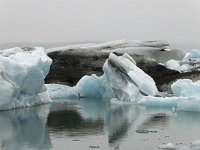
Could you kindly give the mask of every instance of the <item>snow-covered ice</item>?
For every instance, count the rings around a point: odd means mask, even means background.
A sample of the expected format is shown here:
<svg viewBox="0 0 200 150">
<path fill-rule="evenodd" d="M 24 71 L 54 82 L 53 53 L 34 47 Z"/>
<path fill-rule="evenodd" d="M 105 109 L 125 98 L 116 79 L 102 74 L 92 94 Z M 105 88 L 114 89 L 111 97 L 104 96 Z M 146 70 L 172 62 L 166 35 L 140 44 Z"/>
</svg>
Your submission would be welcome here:
<svg viewBox="0 0 200 150">
<path fill-rule="evenodd" d="M 52 61 L 45 53 L 43 48 L 35 48 L 36 50 L 32 52 L 28 53 L 29 52 L 24 52 L 19 48 L 13 49 L 4 50 L 0 56 L 0 94 L 1 92 L 0 99 L 0 110 L 10 109 L 18 107 L 22 107 L 49 102 L 51 101 L 49 97 L 45 86 L 44 85 L 44 79 L 48 73 L 51 65 Z"/>
</svg>

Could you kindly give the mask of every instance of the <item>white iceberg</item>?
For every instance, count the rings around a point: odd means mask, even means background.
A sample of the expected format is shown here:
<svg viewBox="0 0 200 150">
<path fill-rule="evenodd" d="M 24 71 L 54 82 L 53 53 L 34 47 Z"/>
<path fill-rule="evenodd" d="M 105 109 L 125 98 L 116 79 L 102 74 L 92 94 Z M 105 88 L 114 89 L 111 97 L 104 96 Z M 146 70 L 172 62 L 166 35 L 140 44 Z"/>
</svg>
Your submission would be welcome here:
<svg viewBox="0 0 200 150">
<path fill-rule="evenodd" d="M 0 84 L 1 82 L 0 91 L 1 94 L 0 99 L 0 110 L 10 109 L 18 107 L 22 107 L 49 102 L 51 101 L 49 97 L 45 86 L 44 85 L 44 79 L 48 73 L 51 65 L 52 61 L 46 54 L 42 48 L 36 48 L 36 50 L 30 53 L 26 52 L 18 48 L 16 49 L 12 49 L 4 50 L 2 53 L 7 55 L 0 55 Z"/>
<path fill-rule="evenodd" d="M 186 64 L 180 65 L 180 62 L 176 60 L 170 60 L 168 61 L 167 61 L 165 65 L 166 65 L 167 68 L 172 70 L 176 70 L 180 72 L 186 72 L 190 71 L 191 66 L 190 68 L 190 66 Z"/>
<path fill-rule="evenodd" d="M 193 82 L 192 80 L 188 79 L 180 79 L 178 80 L 172 84 L 171 88 L 174 95 L 171 97 L 158 97 L 148 96 L 144 97 L 137 103 L 150 106 L 163 107 L 170 107 L 174 109 L 173 111 L 185 111 L 200 112 L 200 81 Z"/>
<path fill-rule="evenodd" d="M 167 68 L 172 70 L 176 70 L 180 72 L 188 72 L 192 70 L 196 70 L 199 69 L 200 65 L 200 50 L 196 49 L 192 49 L 191 52 L 185 54 L 185 55 L 182 60 L 178 61 L 177 60 L 173 60 L 173 59 L 166 62 L 165 64 Z"/>
<path fill-rule="evenodd" d="M 178 80 L 174 83 L 171 85 L 171 88 L 173 92 L 175 95 L 176 96 L 181 97 L 179 96 L 186 97 L 197 97 L 197 98 L 199 97 L 200 99 L 200 81 L 193 82 L 192 80 L 188 79 L 180 79 Z"/>
</svg>

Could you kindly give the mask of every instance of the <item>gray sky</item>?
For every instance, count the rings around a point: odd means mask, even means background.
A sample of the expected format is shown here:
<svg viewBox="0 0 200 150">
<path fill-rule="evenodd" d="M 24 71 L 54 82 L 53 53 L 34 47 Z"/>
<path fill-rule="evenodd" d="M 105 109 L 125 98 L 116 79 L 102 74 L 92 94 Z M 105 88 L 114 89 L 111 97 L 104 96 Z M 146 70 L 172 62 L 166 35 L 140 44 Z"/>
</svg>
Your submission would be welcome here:
<svg viewBox="0 0 200 150">
<path fill-rule="evenodd" d="M 101 41 L 119 39 L 129 39 L 148 40 L 165 39 L 170 42 L 183 43 L 200 43 L 200 0 L 0 0 L 0 43 L 9 42 L 63 42 L 84 41 L 88 40 Z"/>
</svg>

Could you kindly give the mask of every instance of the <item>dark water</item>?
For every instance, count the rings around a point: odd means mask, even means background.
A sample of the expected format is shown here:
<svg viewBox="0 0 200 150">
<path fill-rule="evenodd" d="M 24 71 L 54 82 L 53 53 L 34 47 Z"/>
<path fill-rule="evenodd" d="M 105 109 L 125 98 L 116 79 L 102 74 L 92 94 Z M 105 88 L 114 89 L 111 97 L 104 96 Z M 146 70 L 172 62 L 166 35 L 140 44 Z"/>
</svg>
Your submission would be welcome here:
<svg viewBox="0 0 200 150">
<path fill-rule="evenodd" d="M 105 100 L 95 99 L 82 99 L 80 100 L 64 100 L 66 102 L 49 104 L 27 108 L 18 109 L 0 112 L 0 150 L 44 150 L 48 149 L 61 150 L 67 149 L 68 150 L 88 150 L 92 149 L 103 150 L 154 150 L 158 149 L 158 146 L 164 143 L 172 142 L 178 146 L 185 145 L 189 145 L 190 142 L 196 139 L 200 139 L 200 113 L 179 112 L 177 113 L 172 113 L 171 109 L 165 109 L 131 105 L 133 106 L 125 106 L 111 105 L 107 104 Z"/>
</svg>

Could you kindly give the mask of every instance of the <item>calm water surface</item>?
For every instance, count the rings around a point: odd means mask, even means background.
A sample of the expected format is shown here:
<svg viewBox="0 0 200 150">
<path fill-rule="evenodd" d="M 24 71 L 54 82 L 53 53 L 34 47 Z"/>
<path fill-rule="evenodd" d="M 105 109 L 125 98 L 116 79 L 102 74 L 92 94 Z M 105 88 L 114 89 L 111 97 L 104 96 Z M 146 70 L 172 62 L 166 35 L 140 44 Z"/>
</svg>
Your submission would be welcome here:
<svg viewBox="0 0 200 150">
<path fill-rule="evenodd" d="M 160 144 L 171 142 L 178 146 L 185 145 L 189 145 L 192 140 L 200 139 L 200 113 L 194 113 L 184 112 L 172 113 L 171 109 L 166 109 L 138 106 L 127 106 L 109 105 L 105 100 L 95 99 L 84 99 L 78 100 L 63 100 L 66 102 L 43 105 L 27 108 L 18 109 L 0 112 L 0 150 L 45 150 L 47 149 L 62 150 L 66 149 L 71 150 L 138 150 L 157 150 Z"/>
</svg>

